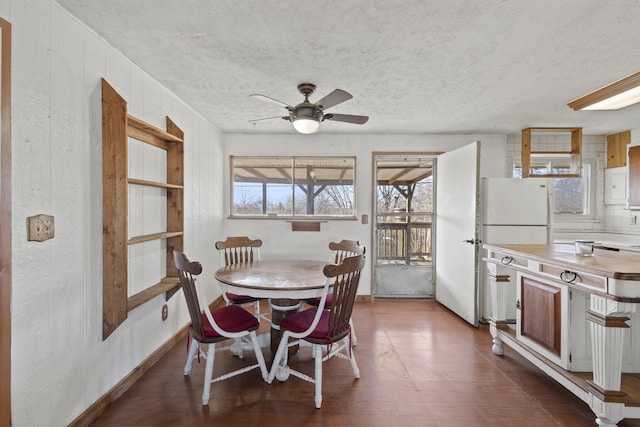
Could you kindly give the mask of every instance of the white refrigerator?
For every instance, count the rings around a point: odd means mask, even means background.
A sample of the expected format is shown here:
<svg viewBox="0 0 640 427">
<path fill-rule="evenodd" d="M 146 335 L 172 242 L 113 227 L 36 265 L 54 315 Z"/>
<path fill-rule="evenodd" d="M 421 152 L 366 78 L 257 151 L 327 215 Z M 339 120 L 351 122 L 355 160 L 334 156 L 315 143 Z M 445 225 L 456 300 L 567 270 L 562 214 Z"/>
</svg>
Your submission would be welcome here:
<svg viewBox="0 0 640 427">
<path fill-rule="evenodd" d="M 517 179 L 511 178 L 483 178 L 481 190 L 481 222 L 480 238 L 483 243 L 496 244 L 546 244 L 550 241 L 549 216 L 548 179 L 534 178 Z M 488 318 L 491 314 L 491 307 L 490 290 L 485 262 L 481 262 L 482 316 Z M 508 270 L 503 274 L 513 274 L 507 296 L 512 303 L 507 304 L 507 319 L 515 319 L 516 279 L 513 270 Z M 486 255 L 486 251 L 482 250 L 481 255 Z"/>
</svg>

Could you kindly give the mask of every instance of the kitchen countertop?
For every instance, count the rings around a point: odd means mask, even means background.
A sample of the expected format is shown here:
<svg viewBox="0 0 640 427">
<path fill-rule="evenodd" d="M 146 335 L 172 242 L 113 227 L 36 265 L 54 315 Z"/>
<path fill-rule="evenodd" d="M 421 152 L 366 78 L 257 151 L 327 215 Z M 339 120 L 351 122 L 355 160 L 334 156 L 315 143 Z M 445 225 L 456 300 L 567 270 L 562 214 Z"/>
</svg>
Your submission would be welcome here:
<svg viewBox="0 0 640 427">
<path fill-rule="evenodd" d="M 576 269 L 603 277 L 625 280 L 640 281 L 640 256 L 636 253 L 615 252 L 601 249 L 596 249 L 593 256 L 576 256 L 574 245 L 570 244 L 556 244 L 549 245 L 496 245 L 484 244 L 485 248 L 499 251 L 508 255 L 518 256 L 523 255 L 538 262 L 554 264 L 566 268 Z"/>
<path fill-rule="evenodd" d="M 574 244 L 576 240 L 594 240 L 594 248 L 607 250 L 605 249 L 640 253 L 640 235 L 623 234 L 600 232 L 582 232 L 576 231 L 574 232 L 562 232 L 554 233 L 553 243 L 566 244 Z"/>
</svg>

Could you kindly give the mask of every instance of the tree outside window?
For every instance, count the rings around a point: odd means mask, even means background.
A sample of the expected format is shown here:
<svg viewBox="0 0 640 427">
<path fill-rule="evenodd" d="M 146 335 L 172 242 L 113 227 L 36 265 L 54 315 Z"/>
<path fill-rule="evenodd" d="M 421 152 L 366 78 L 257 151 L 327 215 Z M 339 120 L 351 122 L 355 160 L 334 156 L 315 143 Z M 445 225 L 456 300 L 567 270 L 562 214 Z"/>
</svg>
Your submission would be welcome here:
<svg viewBox="0 0 640 427">
<path fill-rule="evenodd" d="M 231 215 L 238 217 L 246 216 L 291 217 L 355 217 L 355 157 L 245 157 L 231 156 L 231 168 L 233 176 L 231 187 Z"/>
</svg>

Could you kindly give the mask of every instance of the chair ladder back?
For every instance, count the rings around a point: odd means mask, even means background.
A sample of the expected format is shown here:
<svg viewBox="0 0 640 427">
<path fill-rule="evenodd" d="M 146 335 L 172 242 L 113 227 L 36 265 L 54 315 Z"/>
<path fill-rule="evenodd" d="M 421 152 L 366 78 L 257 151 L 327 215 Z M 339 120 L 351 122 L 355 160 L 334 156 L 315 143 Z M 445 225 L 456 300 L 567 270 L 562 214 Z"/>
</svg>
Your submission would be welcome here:
<svg viewBox="0 0 640 427">
<path fill-rule="evenodd" d="M 354 305 L 362 267 L 363 268 L 365 260 L 364 254 L 345 258 L 341 264 L 337 265 L 329 265 L 325 267 L 325 275 L 336 278 L 332 286 L 332 303 L 330 309 L 328 331 L 328 336 L 335 336 L 348 329 Z"/>
<path fill-rule="evenodd" d="M 258 239 L 253 240 L 246 236 L 239 236 L 235 237 L 229 237 L 224 241 L 220 241 L 216 242 L 215 246 L 217 250 L 221 251 L 225 267 L 226 266 L 251 262 L 255 259 L 260 259 L 260 254 L 259 249 L 262 245 L 262 240 Z"/>
<path fill-rule="evenodd" d="M 187 304 L 193 329 L 202 337 L 204 332 L 201 314 L 202 314 L 195 285 L 195 279 L 194 275 L 200 274 L 202 270 L 202 265 L 198 262 L 190 262 L 184 254 L 174 250 L 174 260 L 179 273 L 180 282 Z"/>
<path fill-rule="evenodd" d="M 365 246 L 360 245 L 359 241 L 349 240 L 343 240 L 339 242 L 329 242 L 329 249 L 331 252 L 331 257 L 330 262 L 336 264 L 342 263 L 345 258 L 366 253 L 365 252 Z"/>
</svg>

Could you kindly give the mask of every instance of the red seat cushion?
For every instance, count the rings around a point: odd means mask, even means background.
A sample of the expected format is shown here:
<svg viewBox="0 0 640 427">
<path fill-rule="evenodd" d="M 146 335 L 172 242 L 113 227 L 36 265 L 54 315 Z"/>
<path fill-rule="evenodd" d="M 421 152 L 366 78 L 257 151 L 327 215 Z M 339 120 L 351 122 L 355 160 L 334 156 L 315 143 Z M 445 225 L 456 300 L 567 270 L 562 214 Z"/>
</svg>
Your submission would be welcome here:
<svg viewBox="0 0 640 427">
<path fill-rule="evenodd" d="M 314 307 L 284 318 L 280 323 L 281 329 L 285 329 L 297 333 L 303 332 L 308 329 L 312 323 L 318 308 Z M 323 310 L 321 317 L 316 327 L 309 337 L 316 339 L 328 339 L 328 330 L 329 326 L 328 324 L 330 313 L 328 310 Z"/>
<path fill-rule="evenodd" d="M 315 297 L 317 298 L 306 299 L 307 304 L 314 306 L 319 306 L 321 298 L 322 297 Z M 328 294 L 325 303 L 325 308 L 327 308 L 331 307 L 333 294 L 329 293 L 331 294 Z"/>
<path fill-rule="evenodd" d="M 225 331 L 232 332 L 239 332 L 250 329 L 258 325 L 258 321 L 256 317 L 239 306 L 233 305 L 221 307 L 212 311 L 212 316 L 219 327 Z M 219 337 L 220 335 L 212 327 L 204 313 L 202 313 L 203 328 L 204 332 L 203 337 Z"/>
<path fill-rule="evenodd" d="M 226 295 L 229 301 L 233 303 L 234 304 L 241 304 L 250 303 L 258 300 L 258 298 L 250 297 L 252 296 L 243 295 L 239 295 L 227 292 Z"/>
</svg>

